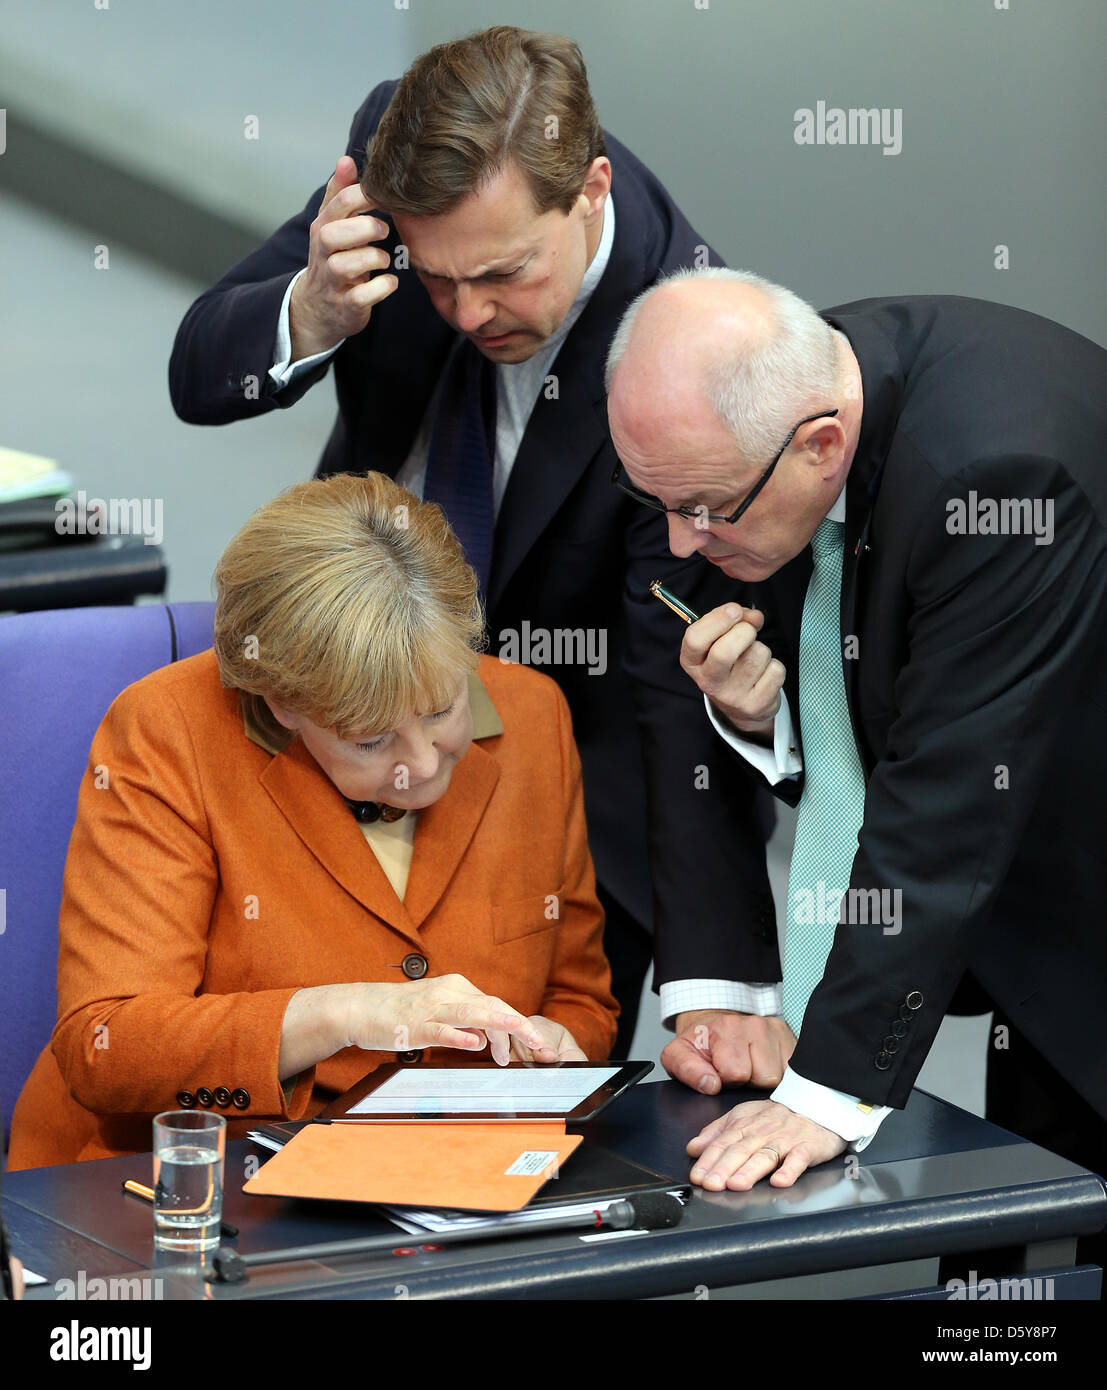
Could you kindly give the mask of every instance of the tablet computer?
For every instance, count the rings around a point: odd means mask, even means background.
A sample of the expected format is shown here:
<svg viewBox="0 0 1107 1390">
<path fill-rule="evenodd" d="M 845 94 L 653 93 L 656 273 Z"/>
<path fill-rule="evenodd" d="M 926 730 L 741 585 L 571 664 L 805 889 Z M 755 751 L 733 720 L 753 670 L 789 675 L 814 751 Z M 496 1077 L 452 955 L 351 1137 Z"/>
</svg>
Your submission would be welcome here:
<svg viewBox="0 0 1107 1390">
<path fill-rule="evenodd" d="M 555 1120 L 569 1125 L 589 1121 L 617 1096 L 652 1071 L 653 1062 L 596 1063 L 587 1061 L 540 1064 L 519 1062 L 451 1067 L 431 1067 L 390 1064 L 380 1067 L 328 1105 L 317 1118 L 338 1121 L 522 1121 L 537 1122 Z"/>
</svg>

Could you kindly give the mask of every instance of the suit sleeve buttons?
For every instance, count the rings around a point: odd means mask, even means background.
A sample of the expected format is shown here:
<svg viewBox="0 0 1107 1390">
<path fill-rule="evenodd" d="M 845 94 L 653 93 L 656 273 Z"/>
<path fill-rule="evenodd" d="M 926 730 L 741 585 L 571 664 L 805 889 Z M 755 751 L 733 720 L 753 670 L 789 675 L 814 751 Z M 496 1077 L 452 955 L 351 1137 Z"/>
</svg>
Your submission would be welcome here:
<svg viewBox="0 0 1107 1390">
<path fill-rule="evenodd" d="M 197 1104 L 201 1107 L 210 1108 L 214 1102 L 214 1097 L 212 1091 L 205 1087 L 199 1087 L 195 1094 Z"/>
<path fill-rule="evenodd" d="M 195 1107 L 197 1102 L 196 1095 L 190 1091 L 186 1090 L 181 1090 L 176 1095 L 177 1105 L 184 1109 L 190 1109 Z"/>
<path fill-rule="evenodd" d="M 247 1109 L 252 1101 L 249 1092 L 243 1088 L 235 1088 L 231 1094 L 231 1101 L 234 1107 L 241 1110 Z"/>
<path fill-rule="evenodd" d="M 231 1092 L 226 1086 L 217 1086 L 213 1092 L 215 1103 L 220 1107 L 226 1107 L 231 1101 Z"/>
<path fill-rule="evenodd" d="M 424 1049 L 412 1049 L 397 1053 L 397 1058 L 400 1062 L 409 1064 L 423 1061 Z"/>
<path fill-rule="evenodd" d="M 891 1065 L 891 1058 L 887 1052 L 882 1050 L 874 1057 L 874 1064 L 876 1068 L 883 1071 L 888 1069 Z"/>
<path fill-rule="evenodd" d="M 905 1001 L 907 1008 L 913 1011 L 917 1011 L 922 1007 L 924 1000 L 922 993 L 916 990 L 908 994 Z"/>
</svg>

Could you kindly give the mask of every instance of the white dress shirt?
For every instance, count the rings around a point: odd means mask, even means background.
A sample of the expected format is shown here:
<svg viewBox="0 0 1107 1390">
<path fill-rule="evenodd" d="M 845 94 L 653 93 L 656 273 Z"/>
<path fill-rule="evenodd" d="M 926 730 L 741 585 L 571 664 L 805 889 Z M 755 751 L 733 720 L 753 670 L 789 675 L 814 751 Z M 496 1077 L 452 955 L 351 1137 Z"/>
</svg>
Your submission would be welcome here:
<svg viewBox="0 0 1107 1390">
<path fill-rule="evenodd" d="M 859 1098 L 807 1080 L 789 1066 L 770 1098 L 847 1139 L 851 1150 L 858 1153 L 867 1146 L 892 1107 L 879 1106 L 863 1109 Z M 671 1027 L 676 1014 L 698 1009 L 723 1009 L 764 1016 L 782 1016 L 782 984 L 778 982 L 739 982 L 710 979 L 672 981 L 659 987 L 663 1023 Z M 802 770 L 802 760 L 798 754 L 787 696 L 781 691 L 781 704 L 774 721 L 772 749 L 751 741 L 734 729 L 705 697 L 706 713 L 721 737 L 774 784 L 786 777 L 795 778 Z M 830 520 L 845 522 L 845 488 L 827 515 Z"/>
<path fill-rule="evenodd" d="M 493 495 L 494 514 L 498 512 L 532 410 L 540 392 L 546 387 L 550 366 L 599 282 L 609 260 L 614 237 L 615 213 L 612 193 L 605 200 L 600 240 L 575 298 L 560 326 L 533 356 L 520 364 L 495 364 L 497 400 Z M 329 358 L 338 347 L 292 362 L 289 311 L 290 297 L 302 270 L 291 280 L 282 303 L 274 352 L 275 361 L 269 374 L 278 387 L 283 387 L 304 371 Z M 441 387 L 440 380 L 431 398 L 407 458 L 395 476 L 395 481 L 422 498 L 429 449 Z"/>
</svg>

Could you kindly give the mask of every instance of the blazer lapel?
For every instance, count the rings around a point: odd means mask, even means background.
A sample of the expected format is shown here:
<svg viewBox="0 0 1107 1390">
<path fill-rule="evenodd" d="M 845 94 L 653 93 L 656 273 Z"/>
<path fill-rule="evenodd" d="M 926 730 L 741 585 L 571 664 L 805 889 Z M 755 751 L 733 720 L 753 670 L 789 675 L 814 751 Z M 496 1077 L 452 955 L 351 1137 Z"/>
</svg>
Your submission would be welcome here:
<svg viewBox="0 0 1107 1390">
<path fill-rule="evenodd" d="M 857 748 L 865 765 L 866 778 L 871 771 L 873 762 L 858 714 L 857 689 L 861 653 L 856 625 L 860 591 L 868 570 L 865 560 L 870 547 L 868 540 L 873 505 L 866 496 L 855 501 L 851 509 L 849 488 L 847 482 L 847 512 L 845 526 L 841 607 L 842 662 L 847 704 Z"/>
<path fill-rule="evenodd" d="M 627 304 L 653 276 L 647 274 L 647 254 L 655 249 L 645 245 L 641 215 L 630 195 L 619 196 L 618 166 L 613 163 L 613 198 L 616 208 L 614 238 L 607 266 L 548 371 L 557 378 L 557 398 L 550 398 L 542 388 L 531 413 L 504 494 L 496 525 L 488 608 L 493 609 L 517 568 L 609 438 L 603 371 L 610 340 Z"/>
<path fill-rule="evenodd" d="M 404 906 L 412 929 L 417 931 L 445 892 L 478 827 L 500 775 L 499 763 L 474 741 L 454 772 L 445 796 L 420 813 Z"/>
<path fill-rule="evenodd" d="M 299 739 L 293 739 L 281 753 L 273 757 L 261 775 L 260 782 L 304 844 L 338 883 L 369 911 L 409 939 L 418 940 L 409 912 L 396 894 L 337 788 L 329 780 Z"/>
<path fill-rule="evenodd" d="M 608 438 L 604 395 L 592 401 L 588 382 L 564 360 L 573 335 L 572 331 L 550 370 L 559 377 L 559 398 L 551 401 L 542 391 L 533 409 L 513 465 L 496 524 L 488 609 L 493 610 L 517 569 Z"/>
<path fill-rule="evenodd" d="M 798 748 L 802 751 L 802 732 L 799 707 L 798 674 L 802 611 L 813 566 L 810 548 L 808 546 L 768 580 L 750 588 L 746 600 L 765 614 L 765 623 L 760 636 L 786 668 L 785 687 Z"/>
<path fill-rule="evenodd" d="M 368 910 L 418 945 L 418 930 L 441 897 L 474 836 L 499 777 L 499 762 L 479 747 L 476 740 L 503 735 L 503 723 L 476 670 L 469 678 L 469 699 L 473 722 L 473 743 L 456 768 L 445 796 L 419 814 L 405 900 L 400 901 L 342 796 L 298 738 L 264 726 L 251 714 L 248 704 L 242 704 L 246 736 L 273 755 L 259 780 L 302 841 L 337 882 Z"/>
<path fill-rule="evenodd" d="M 901 407 L 904 373 L 894 344 L 862 315 L 851 315 L 847 310 L 841 314 L 828 310 L 823 317 L 847 336 L 861 370 L 863 395 L 861 432 L 847 481 L 841 609 L 842 653 L 846 697 L 857 746 L 868 776 L 874 762 L 858 715 L 857 692 L 860 663 L 864 655 L 861 636 L 856 627 L 874 543 L 873 518 L 884 466 Z M 851 655 L 847 645 L 852 637 L 858 642 Z"/>
</svg>

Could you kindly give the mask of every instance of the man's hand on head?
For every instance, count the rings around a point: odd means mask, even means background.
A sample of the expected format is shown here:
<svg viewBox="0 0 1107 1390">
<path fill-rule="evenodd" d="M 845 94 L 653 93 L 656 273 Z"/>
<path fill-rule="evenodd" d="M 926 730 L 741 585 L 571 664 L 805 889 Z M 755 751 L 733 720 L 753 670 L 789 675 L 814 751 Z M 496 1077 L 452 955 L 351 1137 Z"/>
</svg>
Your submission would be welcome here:
<svg viewBox="0 0 1107 1390">
<path fill-rule="evenodd" d="M 356 164 L 350 156 L 344 154 L 337 162 L 316 217 L 310 228 L 309 255 L 307 269 L 294 286 L 289 309 L 293 361 L 328 350 L 367 327 L 373 307 L 398 289 L 398 276 L 378 273 L 391 269 L 391 256 L 385 248 L 373 245 L 388 235 L 388 224 L 367 214 L 371 205 L 360 188 Z"/>
</svg>

